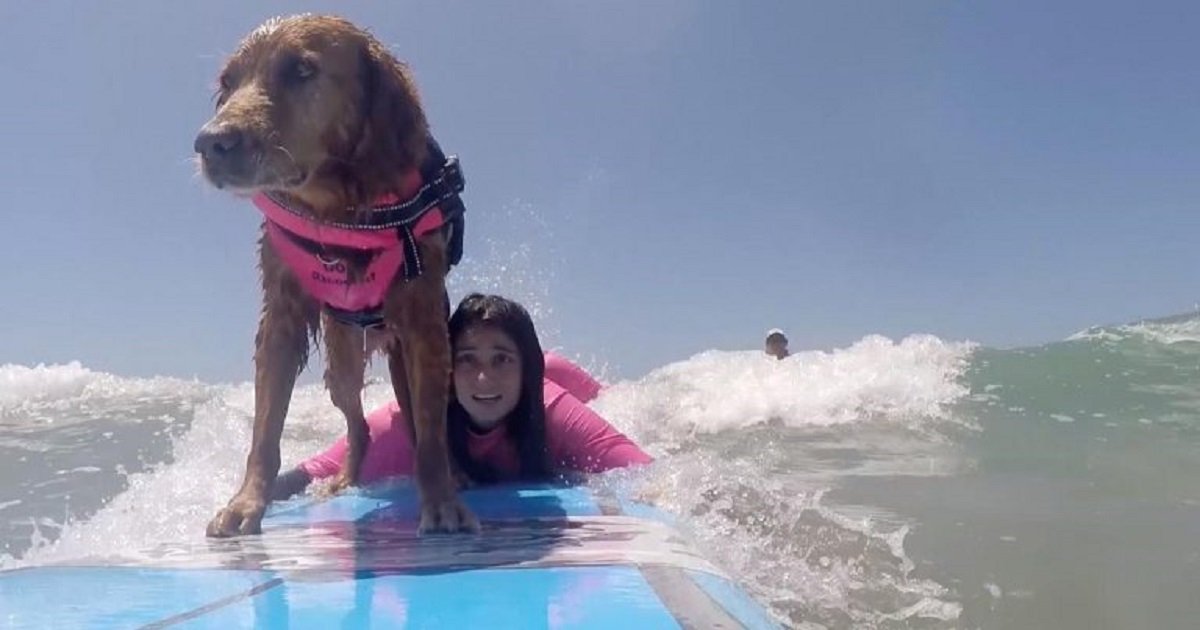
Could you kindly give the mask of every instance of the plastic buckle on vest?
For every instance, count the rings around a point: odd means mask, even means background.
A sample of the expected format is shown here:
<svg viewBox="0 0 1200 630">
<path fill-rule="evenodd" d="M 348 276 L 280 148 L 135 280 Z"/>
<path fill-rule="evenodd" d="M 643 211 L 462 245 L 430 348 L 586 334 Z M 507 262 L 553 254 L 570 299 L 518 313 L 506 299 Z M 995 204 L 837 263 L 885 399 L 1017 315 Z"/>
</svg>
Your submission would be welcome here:
<svg viewBox="0 0 1200 630">
<path fill-rule="evenodd" d="M 465 188 L 465 177 L 459 163 L 457 156 L 452 155 L 447 158 L 445 163 L 438 174 L 438 187 L 439 197 L 444 197 L 462 192 Z"/>
<path fill-rule="evenodd" d="M 343 324 L 364 329 L 382 328 L 384 323 L 382 311 L 382 306 L 360 311 L 347 311 L 325 304 L 325 311 L 335 320 Z"/>
</svg>

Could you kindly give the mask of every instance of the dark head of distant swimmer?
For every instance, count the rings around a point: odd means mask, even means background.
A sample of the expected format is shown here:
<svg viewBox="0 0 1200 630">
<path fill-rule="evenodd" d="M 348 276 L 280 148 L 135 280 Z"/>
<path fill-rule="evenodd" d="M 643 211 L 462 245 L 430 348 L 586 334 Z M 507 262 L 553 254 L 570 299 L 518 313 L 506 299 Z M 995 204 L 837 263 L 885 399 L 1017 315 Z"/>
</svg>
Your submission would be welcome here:
<svg viewBox="0 0 1200 630">
<path fill-rule="evenodd" d="M 781 360 L 789 356 L 788 343 L 788 339 L 782 330 L 778 329 L 772 329 L 767 335 L 764 345 L 764 350 L 766 354 L 775 358 Z"/>
</svg>

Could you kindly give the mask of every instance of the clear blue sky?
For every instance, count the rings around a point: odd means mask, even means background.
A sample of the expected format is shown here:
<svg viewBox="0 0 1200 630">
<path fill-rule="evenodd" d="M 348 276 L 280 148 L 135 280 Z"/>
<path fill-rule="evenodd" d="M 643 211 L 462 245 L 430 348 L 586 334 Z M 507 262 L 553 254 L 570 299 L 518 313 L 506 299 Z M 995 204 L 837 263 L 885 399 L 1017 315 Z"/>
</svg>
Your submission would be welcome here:
<svg viewBox="0 0 1200 630">
<path fill-rule="evenodd" d="M 1200 198 L 1200 4 L 1193 2 L 1022 1 L 966 2 L 701 2 L 697 1 L 284 3 L 282 2 L 0 2 L 0 211 L 6 223 L 0 231 L 0 363 L 83 361 L 86 366 L 128 375 L 166 374 L 239 381 L 251 378 L 251 346 L 259 303 L 254 245 L 259 218 L 250 206 L 202 185 L 190 164 L 193 133 L 209 117 L 212 77 L 241 36 L 269 15 L 305 10 L 338 12 L 367 27 L 413 65 L 439 140 L 462 158 L 468 175 L 468 257 L 502 245 L 539 247 L 558 342 L 568 350 L 609 360 L 619 375 L 632 376 L 703 349 L 757 347 L 771 325 L 788 329 L 794 348 L 835 348 L 874 332 L 895 336 L 921 331 L 999 346 L 1056 340 L 1088 325 L 1182 312 L 1200 301 L 1197 203 Z M 552 237 L 530 237 L 530 221 L 504 218 L 518 203 L 529 209 Z"/>
</svg>

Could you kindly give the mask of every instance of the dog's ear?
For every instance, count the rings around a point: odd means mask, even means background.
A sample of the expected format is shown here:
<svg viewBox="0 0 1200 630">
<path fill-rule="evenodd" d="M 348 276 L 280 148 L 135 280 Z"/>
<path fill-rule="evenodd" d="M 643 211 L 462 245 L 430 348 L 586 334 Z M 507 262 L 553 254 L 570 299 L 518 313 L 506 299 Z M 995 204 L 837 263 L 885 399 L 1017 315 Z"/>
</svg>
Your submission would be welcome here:
<svg viewBox="0 0 1200 630">
<path fill-rule="evenodd" d="M 353 160 L 360 179 L 366 186 L 372 187 L 395 181 L 410 169 L 419 167 L 425 153 L 428 124 L 421 106 L 419 96 L 408 66 L 398 60 L 375 39 L 368 36 L 361 58 L 362 105 L 360 109 L 362 120 L 360 136 L 355 147 Z M 368 194 L 378 194 L 383 191 L 373 190 Z"/>
</svg>

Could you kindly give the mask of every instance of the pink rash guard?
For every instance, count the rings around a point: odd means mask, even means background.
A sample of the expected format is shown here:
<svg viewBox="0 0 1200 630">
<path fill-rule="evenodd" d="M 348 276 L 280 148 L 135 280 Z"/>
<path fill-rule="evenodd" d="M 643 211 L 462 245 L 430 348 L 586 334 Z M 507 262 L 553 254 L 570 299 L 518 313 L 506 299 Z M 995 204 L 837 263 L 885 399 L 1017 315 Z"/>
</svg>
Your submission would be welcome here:
<svg viewBox="0 0 1200 630">
<path fill-rule="evenodd" d="M 631 465 L 651 463 L 652 458 L 585 404 L 599 393 L 602 386 L 583 370 L 569 361 L 552 353 L 545 353 L 546 375 L 544 386 L 547 443 L 552 471 L 595 473 Z M 393 401 L 371 412 L 367 417 L 370 439 L 360 472 L 360 482 L 365 483 L 396 475 L 412 476 L 414 464 L 413 449 L 397 403 Z M 520 470 L 519 459 L 515 446 L 507 439 L 506 426 L 502 425 L 483 435 L 468 432 L 468 449 L 473 459 L 487 463 L 505 479 L 517 478 Z M 347 449 L 346 437 L 342 437 L 325 451 L 302 462 L 298 467 L 314 479 L 330 477 L 340 472 Z"/>
</svg>

